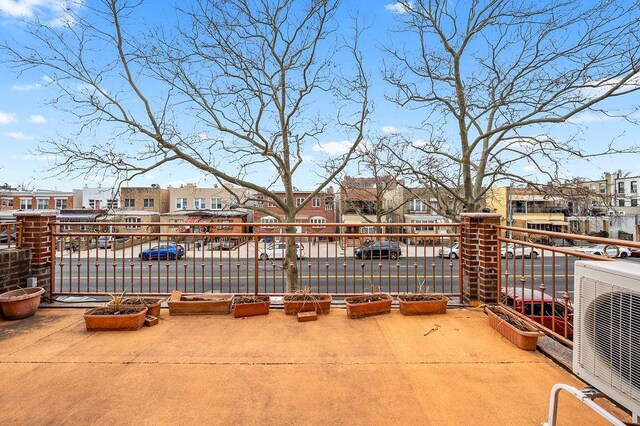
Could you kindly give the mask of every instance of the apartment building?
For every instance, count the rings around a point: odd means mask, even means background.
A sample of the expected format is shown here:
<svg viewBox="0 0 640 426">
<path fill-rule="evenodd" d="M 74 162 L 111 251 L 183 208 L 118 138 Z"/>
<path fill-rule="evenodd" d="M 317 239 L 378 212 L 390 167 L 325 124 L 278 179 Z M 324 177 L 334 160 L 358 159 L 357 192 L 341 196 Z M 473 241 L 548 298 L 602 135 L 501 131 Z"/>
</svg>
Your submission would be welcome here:
<svg viewBox="0 0 640 426">
<path fill-rule="evenodd" d="M 376 227 L 356 226 L 356 224 L 379 223 L 391 223 L 401 219 L 401 210 L 404 203 L 402 182 L 390 176 L 385 176 L 377 178 L 369 177 L 347 177 L 340 182 L 339 205 L 339 221 L 345 224 L 344 231 L 348 233 L 360 232 L 365 233 L 376 233 Z"/>
<path fill-rule="evenodd" d="M 332 223 L 336 221 L 335 194 L 333 188 L 329 187 L 326 191 L 319 192 L 302 209 L 296 216 L 296 223 L 309 223 L 314 225 L 307 227 L 298 227 L 297 232 L 309 234 L 320 233 L 333 233 L 337 232 L 334 226 L 325 226 L 326 223 Z M 267 200 L 263 200 L 262 194 L 254 194 L 253 198 L 259 200 L 254 203 L 268 212 L 254 211 L 254 222 L 263 224 L 253 230 L 256 231 L 273 232 L 275 228 L 269 225 L 278 222 L 277 217 L 283 214 L 282 210 L 274 202 Z M 301 205 L 306 198 L 308 198 L 313 191 L 295 191 L 294 196 L 296 205 Z M 276 192 L 277 196 L 284 198 L 285 192 Z"/>
<path fill-rule="evenodd" d="M 9 210 L 60 210 L 71 209 L 73 206 L 73 192 L 39 189 L 29 190 L 21 188 L 12 188 L 7 185 L 0 187 L 0 210 L 8 211 Z"/>
<path fill-rule="evenodd" d="M 77 189 L 73 191 L 74 195 L 73 206 L 76 209 L 110 210 L 118 209 L 119 205 L 118 194 L 115 188 L 101 188 L 103 187 L 91 188 L 86 186 L 82 189 Z"/>
<path fill-rule="evenodd" d="M 606 178 L 610 189 L 610 194 L 611 198 L 610 207 L 606 214 L 609 216 L 610 224 L 609 235 L 614 238 L 635 241 L 640 241 L 640 213 L 638 185 L 640 181 L 640 176 L 623 175 L 621 171 L 616 172 L 618 173 L 606 174 Z"/>
<path fill-rule="evenodd" d="M 158 184 L 153 184 L 149 187 L 122 187 L 120 190 L 120 209 L 124 211 L 142 211 L 160 213 L 165 213 L 169 211 L 169 202 L 170 198 L 168 189 L 160 188 Z"/>
</svg>

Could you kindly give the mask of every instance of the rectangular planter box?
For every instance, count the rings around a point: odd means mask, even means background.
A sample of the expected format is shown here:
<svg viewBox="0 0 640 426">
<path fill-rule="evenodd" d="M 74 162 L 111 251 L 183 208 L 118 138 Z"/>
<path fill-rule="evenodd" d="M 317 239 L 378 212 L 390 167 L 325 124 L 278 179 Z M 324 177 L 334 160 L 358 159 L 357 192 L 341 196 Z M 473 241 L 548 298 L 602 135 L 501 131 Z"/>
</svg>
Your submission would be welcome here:
<svg viewBox="0 0 640 426">
<path fill-rule="evenodd" d="M 522 331 L 507 322 L 493 312 L 495 311 L 514 318 L 514 315 L 502 307 L 497 306 L 487 308 L 489 324 L 497 331 L 522 350 L 536 350 L 538 337 L 544 334 L 526 322 L 523 322 L 523 326 L 529 330 L 527 331 Z"/>
<path fill-rule="evenodd" d="M 398 296 L 400 312 L 404 315 L 418 315 L 441 314 L 446 314 L 448 298 L 443 296 L 441 299 L 427 300 L 416 300 L 418 301 L 403 300 L 404 295 Z"/>
<path fill-rule="evenodd" d="M 170 315 L 222 315 L 229 314 L 230 312 L 233 295 L 223 294 L 203 293 L 183 294 L 179 292 L 173 292 L 168 302 L 169 310 Z"/>
<path fill-rule="evenodd" d="M 327 314 L 329 313 L 332 301 L 332 296 L 328 294 L 316 294 L 312 295 L 313 299 L 304 301 L 287 300 L 288 297 L 296 296 L 296 294 L 286 294 L 283 298 L 284 310 L 286 315 L 293 315 L 302 312 L 309 312 L 314 311 L 318 314 Z"/>
<path fill-rule="evenodd" d="M 234 303 L 233 307 L 234 317 L 236 318 L 254 316 L 265 315 L 269 315 L 270 303 L 270 296 L 254 296 L 261 301 L 250 303 L 242 303 L 238 304 Z"/>
<path fill-rule="evenodd" d="M 135 307 L 132 309 L 138 309 L 138 313 L 112 315 L 110 314 L 102 314 L 102 312 L 106 311 L 110 308 L 102 307 L 91 309 L 85 312 L 84 317 L 86 329 L 90 331 L 124 330 L 132 331 L 140 329 L 144 324 L 147 311 L 147 307 Z"/>
<path fill-rule="evenodd" d="M 353 300 L 363 296 L 346 297 L 345 300 L 347 316 L 352 319 L 362 318 L 364 317 L 389 313 L 391 309 L 392 297 L 388 294 L 382 294 L 383 300 L 361 303 L 352 303 Z"/>
</svg>

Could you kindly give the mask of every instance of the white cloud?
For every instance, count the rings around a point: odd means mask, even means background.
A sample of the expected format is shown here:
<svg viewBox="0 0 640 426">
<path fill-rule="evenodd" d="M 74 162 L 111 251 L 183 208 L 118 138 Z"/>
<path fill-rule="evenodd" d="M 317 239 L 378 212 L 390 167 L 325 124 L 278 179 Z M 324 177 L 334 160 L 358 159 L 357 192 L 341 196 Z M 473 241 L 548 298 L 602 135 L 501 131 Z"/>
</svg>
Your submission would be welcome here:
<svg viewBox="0 0 640 426">
<path fill-rule="evenodd" d="M 19 91 L 29 91 L 38 89 L 42 87 L 43 86 L 39 83 L 34 83 L 30 84 L 19 84 L 13 85 L 10 87 L 14 90 Z"/>
<path fill-rule="evenodd" d="M 31 115 L 29 119 L 30 122 L 36 124 L 42 124 L 47 123 L 47 119 L 44 116 L 40 115 Z"/>
<path fill-rule="evenodd" d="M 336 156 L 346 154 L 349 150 L 353 144 L 353 141 L 344 140 L 342 141 L 332 141 L 325 143 L 314 145 L 312 149 L 316 152 L 321 152 L 325 153 L 330 156 Z"/>
<path fill-rule="evenodd" d="M 596 113 L 589 111 L 582 113 L 572 117 L 568 121 L 571 123 L 579 124 L 588 123 L 595 123 L 618 119 L 615 117 L 609 116 L 603 113 Z"/>
<path fill-rule="evenodd" d="M 385 5 L 385 9 L 392 12 L 396 14 L 404 14 L 414 6 L 412 1 L 405 1 L 401 2 L 392 3 Z"/>
<path fill-rule="evenodd" d="M 74 15 L 83 4 L 84 0 L 0 0 L 0 13 L 14 18 L 37 19 L 51 26 L 57 27 L 69 25 L 73 25 L 75 21 Z"/>
<path fill-rule="evenodd" d="M 209 136 L 207 134 L 203 132 L 204 133 L 200 133 L 198 136 L 200 140 L 201 141 L 205 141 L 209 139 Z"/>
<path fill-rule="evenodd" d="M 405 133 L 406 131 L 406 129 L 402 128 L 398 128 L 394 126 L 384 126 L 381 128 L 382 132 L 389 134 L 394 134 Z"/>
<path fill-rule="evenodd" d="M 25 133 L 19 132 L 8 132 L 4 134 L 6 135 L 5 136 L 15 139 L 22 140 L 32 140 L 33 138 L 32 136 L 24 134 Z"/>
<path fill-rule="evenodd" d="M 17 115 L 14 113 L 9 113 L 1 112 L 0 110 L 0 125 L 6 125 L 17 121 Z"/>
</svg>

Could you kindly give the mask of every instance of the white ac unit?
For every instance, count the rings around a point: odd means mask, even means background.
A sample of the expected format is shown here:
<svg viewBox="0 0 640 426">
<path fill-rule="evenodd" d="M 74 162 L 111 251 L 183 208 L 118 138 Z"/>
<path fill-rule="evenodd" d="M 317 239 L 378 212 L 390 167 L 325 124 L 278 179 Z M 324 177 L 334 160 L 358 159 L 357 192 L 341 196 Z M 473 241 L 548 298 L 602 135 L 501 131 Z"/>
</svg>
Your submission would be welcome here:
<svg viewBox="0 0 640 426">
<path fill-rule="evenodd" d="M 640 413 L 640 264 L 626 261 L 576 261 L 574 276 L 575 293 L 574 310 L 574 333 L 573 370 L 576 375 L 635 414 Z"/>
<path fill-rule="evenodd" d="M 617 214 L 621 216 L 625 216 L 626 212 L 624 211 L 618 211 Z"/>
</svg>

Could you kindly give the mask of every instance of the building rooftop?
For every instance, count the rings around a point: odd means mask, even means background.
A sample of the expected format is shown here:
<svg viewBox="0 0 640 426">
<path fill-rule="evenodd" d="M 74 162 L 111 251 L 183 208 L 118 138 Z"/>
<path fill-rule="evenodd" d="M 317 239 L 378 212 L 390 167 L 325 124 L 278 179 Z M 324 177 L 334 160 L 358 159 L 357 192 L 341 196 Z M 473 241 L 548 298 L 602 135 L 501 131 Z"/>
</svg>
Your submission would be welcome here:
<svg viewBox="0 0 640 426">
<path fill-rule="evenodd" d="M 556 382 L 582 387 L 575 377 L 539 352 L 520 351 L 491 328 L 481 310 L 452 309 L 445 315 L 422 317 L 403 317 L 396 309 L 389 315 L 349 321 L 343 309 L 333 307 L 330 314 L 303 324 L 273 308 L 268 316 L 236 319 L 231 316 L 171 316 L 163 309 L 159 325 L 133 332 L 86 332 L 81 309 L 40 309 L 34 317 L 19 321 L 0 321 L 0 374 L 3 384 L 0 406 L 5 424 L 317 424 L 536 425 L 546 420 L 550 390 Z M 559 405 L 559 424 L 607 424 L 575 398 L 563 397 Z M 596 400 L 627 422 L 629 417 L 605 400 Z"/>
</svg>

